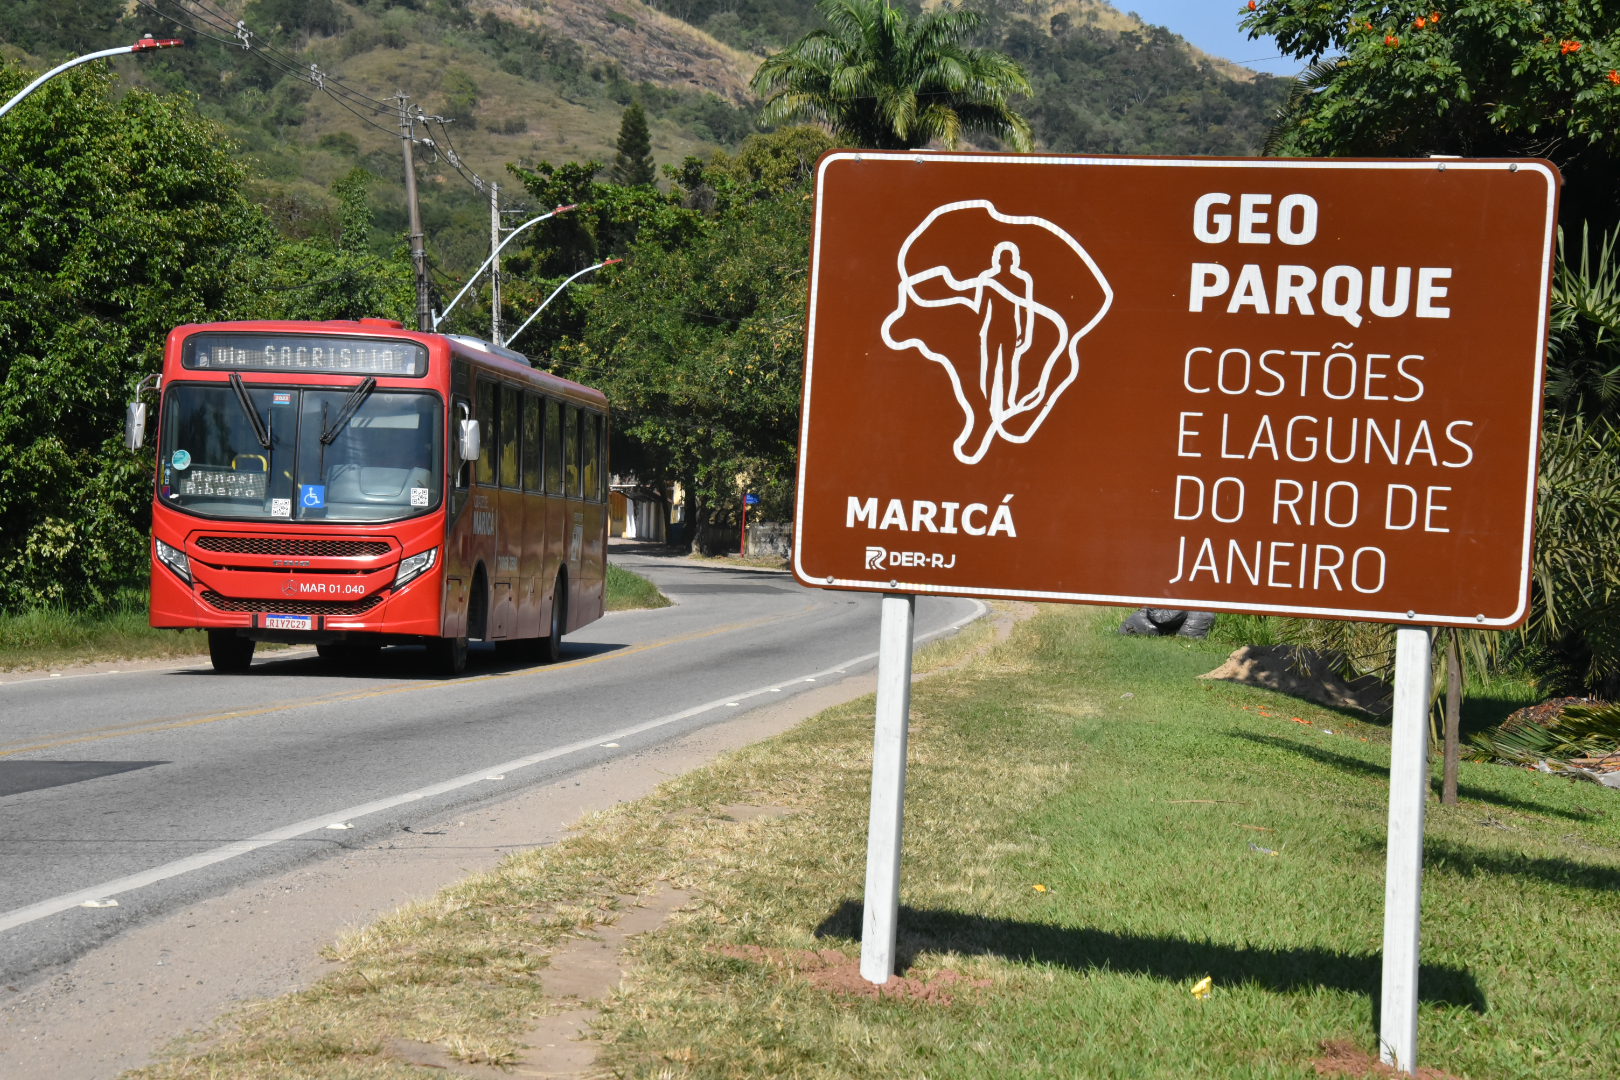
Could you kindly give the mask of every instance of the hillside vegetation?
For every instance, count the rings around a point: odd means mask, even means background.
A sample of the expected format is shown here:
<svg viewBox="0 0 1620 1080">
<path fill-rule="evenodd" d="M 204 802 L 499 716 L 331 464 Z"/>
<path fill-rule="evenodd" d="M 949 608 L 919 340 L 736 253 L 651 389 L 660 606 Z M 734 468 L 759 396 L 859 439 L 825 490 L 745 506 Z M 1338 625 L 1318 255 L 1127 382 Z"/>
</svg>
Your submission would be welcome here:
<svg viewBox="0 0 1620 1080">
<path fill-rule="evenodd" d="M 646 108 L 655 159 L 661 166 L 738 144 L 756 128 L 757 103 L 747 84 L 760 60 L 817 26 L 819 15 L 802 0 L 197 0 L 9 0 L 0 7 L 0 49 L 35 69 L 145 32 L 186 38 L 188 47 L 116 63 L 127 81 L 197 96 L 200 110 L 223 126 L 248 160 L 253 195 L 287 236 L 331 235 L 338 226 L 334 184 L 358 165 L 371 173 L 376 249 L 389 252 L 406 229 L 396 95 L 449 122 L 426 128 L 436 147 L 418 154 L 429 252 L 447 283 L 476 265 L 488 250 L 489 208 L 479 181 L 493 181 L 519 196 L 506 165 L 611 159 L 622 111 L 632 101 Z M 1037 94 L 1019 106 L 1032 120 L 1038 147 L 1062 153 L 1255 153 L 1287 84 L 1205 56 L 1173 35 L 1095 0 L 964 0 L 985 16 L 982 44 L 1014 56 L 1028 71 Z M 253 34 L 246 49 L 234 30 L 239 19 Z"/>
</svg>

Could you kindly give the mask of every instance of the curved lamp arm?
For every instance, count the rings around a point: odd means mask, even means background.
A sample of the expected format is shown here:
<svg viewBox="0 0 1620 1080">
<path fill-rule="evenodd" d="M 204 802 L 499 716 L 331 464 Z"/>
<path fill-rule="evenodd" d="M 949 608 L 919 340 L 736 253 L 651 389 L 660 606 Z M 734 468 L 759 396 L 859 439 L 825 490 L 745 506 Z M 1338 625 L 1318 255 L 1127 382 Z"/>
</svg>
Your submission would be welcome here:
<svg viewBox="0 0 1620 1080">
<path fill-rule="evenodd" d="M 577 203 L 558 207 L 551 211 L 531 219 L 516 227 L 474 273 L 443 312 L 435 315 L 432 321 L 432 329 L 436 331 L 439 326 L 448 316 L 450 312 L 466 294 L 484 271 L 490 267 L 505 247 L 521 233 L 532 226 L 559 214 L 565 213 L 577 208 Z"/>
<path fill-rule="evenodd" d="M 180 39 L 156 39 L 149 35 L 131 45 L 101 50 L 80 56 L 61 64 L 41 75 L 26 86 L 0 108 L 0 118 L 49 79 L 78 65 L 102 58 L 129 53 L 143 52 L 157 49 L 182 46 L 184 42 Z"/>
<path fill-rule="evenodd" d="M 563 281 L 519 327 L 516 331 L 507 337 L 506 344 L 509 348 L 512 342 L 540 313 L 552 300 L 577 278 L 608 265 L 624 261 L 614 258 L 604 260 L 578 271 Z"/>
</svg>

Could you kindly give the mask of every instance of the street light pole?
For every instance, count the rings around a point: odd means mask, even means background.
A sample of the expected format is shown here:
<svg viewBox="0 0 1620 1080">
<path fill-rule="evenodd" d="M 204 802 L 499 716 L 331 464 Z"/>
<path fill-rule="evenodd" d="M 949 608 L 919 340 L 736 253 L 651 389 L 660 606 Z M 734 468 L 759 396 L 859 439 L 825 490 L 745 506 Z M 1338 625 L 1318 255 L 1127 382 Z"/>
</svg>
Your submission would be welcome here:
<svg viewBox="0 0 1620 1080">
<path fill-rule="evenodd" d="M 444 310 L 432 319 L 431 329 L 436 331 L 438 327 L 448 316 L 450 312 L 472 287 L 482 273 L 494 263 L 502 250 L 524 231 L 532 226 L 559 214 L 568 212 L 577 208 L 577 203 L 557 207 L 553 210 L 528 220 L 513 230 L 509 236 L 497 246 L 492 253 L 475 272 Z"/>
<path fill-rule="evenodd" d="M 80 56 L 61 64 L 41 75 L 26 86 L 0 108 L 0 118 L 49 79 L 76 66 L 95 60 L 116 55 L 149 51 L 158 49 L 183 46 L 184 42 L 180 39 L 155 39 L 150 34 L 133 44 L 102 50 Z"/>
<path fill-rule="evenodd" d="M 601 261 L 576 272 L 558 285 L 546 299 L 507 339 L 506 343 L 508 347 L 544 309 L 552 300 L 577 278 L 608 265 L 616 264 L 623 261 L 615 258 Z"/>
</svg>

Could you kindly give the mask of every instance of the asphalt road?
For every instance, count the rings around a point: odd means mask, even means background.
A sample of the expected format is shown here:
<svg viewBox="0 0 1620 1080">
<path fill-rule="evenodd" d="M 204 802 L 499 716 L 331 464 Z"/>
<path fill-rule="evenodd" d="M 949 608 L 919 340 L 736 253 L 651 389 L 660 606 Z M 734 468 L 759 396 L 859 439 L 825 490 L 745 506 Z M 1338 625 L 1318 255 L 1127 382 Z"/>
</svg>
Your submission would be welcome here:
<svg viewBox="0 0 1620 1080">
<path fill-rule="evenodd" d="M 0 684 L 0 983 L 16 985 L 184 904 L 305 862 L 379 842 L 432 818 L 588 770 L 876 663 L 878 597 L 803 589 L 787 576 L 699 564 L 618 548 L 613 561 L 652 578 L 677 606 L 613 614 L 565 639 L 563 662 L 549 666 L 513 663 L 475 645 L 466 676 L 449 680 L 426 674 L 420 649 L 393 648 L 365 670 L 339 670 L 309 653 L 260 655 L 247 675 L 217 676 L 204 661 L 172 668 L 77 675 L 4 677 Z M 916 605 L 919 639 L 961 624 L 983 609 L 974 601 L 924 597 Z"/>
</svg>

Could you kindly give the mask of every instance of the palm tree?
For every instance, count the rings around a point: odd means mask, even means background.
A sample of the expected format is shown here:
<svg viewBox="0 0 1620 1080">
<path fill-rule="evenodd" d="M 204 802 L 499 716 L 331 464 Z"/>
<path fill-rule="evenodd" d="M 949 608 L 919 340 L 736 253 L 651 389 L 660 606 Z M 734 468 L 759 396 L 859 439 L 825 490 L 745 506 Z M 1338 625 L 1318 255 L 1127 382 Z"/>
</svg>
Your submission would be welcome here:
<svg viewBox="0 0 1620 1080">
<path fill-rule="evenodd" d="M 1020 151 L 1031 148 L 1030 124 L 1008 104 L 1013 94 L 1029 94 L 1030 86 L 1024 71 L 1008 56 L 962 43 L 981 21 L 977 12 L 933 10 L 912 18 L 886 0 L 818 0 L 817 7 L 829 25 L 765 60 L 753 77 L 752 87 L 767 98 L 762 119 L 767 124 L 813 121 L 825 122 L 839 139 L 874 149 L 908 149 L 937 142 L 954 149 L 965 132 L 981 132 L 1001 139 Z"/>
</svg>

